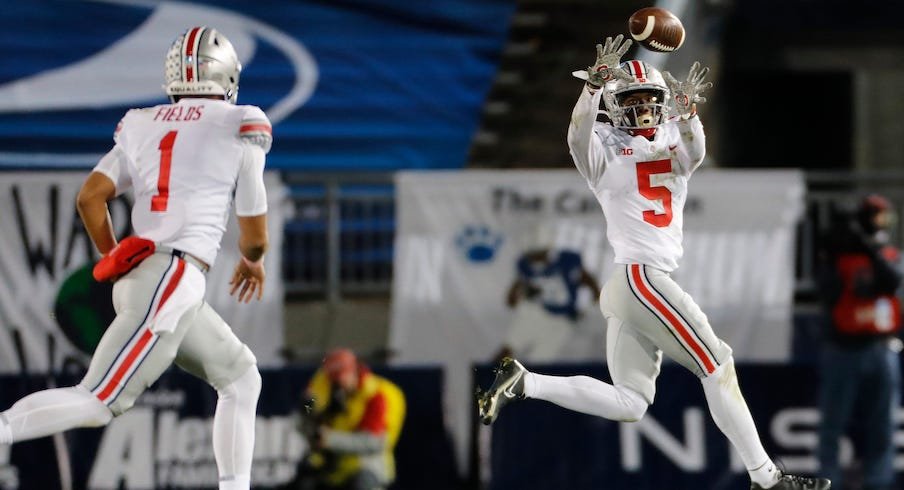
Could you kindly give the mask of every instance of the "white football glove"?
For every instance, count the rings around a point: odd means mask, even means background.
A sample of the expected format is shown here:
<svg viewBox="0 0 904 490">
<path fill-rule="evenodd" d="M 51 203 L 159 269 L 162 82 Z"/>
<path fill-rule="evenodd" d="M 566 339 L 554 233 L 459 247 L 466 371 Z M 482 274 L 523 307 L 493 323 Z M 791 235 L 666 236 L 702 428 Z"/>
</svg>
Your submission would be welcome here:
<svg viewBox="0 0 904 490">
<path fill-rule="evenodd" d="M 631 81 L 632 77 L 620 68 L 621 58 L 629 49 L 633 41 L 630 38 L 625 40 L 623 35 L 620 34 L 614 38 L 607 37 L 605 41 L 605 45 L 600 44 L 596 44 L 597 56 L 595 63 L 587 69 L 587 82 L 595 87 L 600 88 L 607 82 L 615 78 Z"/>
<path fill-rule="evenodd" d="M 705 103 L 707 99 L 700 94 L 713 86 L 712 82 L 703 82 L 709 71 L 709 67 L 704 67 L 698 62 L 694 62 L 691 67 L 686 81 L 680 82 L 677 80 L 667 71 L 661 72 L 667 84 L 675 102 L 675 109 L 679 116 L 686 119 L 696 114 L 696 103 Z"/>
</svg>

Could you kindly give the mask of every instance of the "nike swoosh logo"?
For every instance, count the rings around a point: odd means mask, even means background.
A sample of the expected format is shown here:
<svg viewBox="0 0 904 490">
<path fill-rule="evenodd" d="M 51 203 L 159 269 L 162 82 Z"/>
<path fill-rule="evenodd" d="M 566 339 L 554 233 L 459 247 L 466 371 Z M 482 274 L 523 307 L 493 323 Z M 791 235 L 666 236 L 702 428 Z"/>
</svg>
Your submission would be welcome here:
<svg viewBox="0 0 904 490">
<path fill-rule="evenodd" d="M 516 385 L 523 375 L 523 373 L 521 373 L 518 377 L 514 379 L 510 385 L 505 389 L 503 390 L 503 394 L 508 398 L 515 398 L 517 395 L 513 392 L 511 390 L 512 387 Z"/>
<path fill-rule="evenodd" d="M 253 58 L 256 47 L 255 37 L 261 38 L 281 51 L 295 69 L 295 82 L 289 93 L 264 111 L 274 124 L 285 118 L 311 97 L 319 76 L 315 60 L 308 50 L 293 37 L 269 25 L 247 16 L 217 7 L 176 2 L 164 2 L 133 0 L 94 0 L 99 2 L 153 8 L 153 13 L 139 28 L 106 49 L 80 61 L 5 84 L 0 86 L 0 111 L 8 113 L 130 106 L 157 101 L 164 98 L 162 86 L 164 56 L 169 46 L 186 25 L 209 25 L 223 32 L 232 42 L 241 61 L 247 66 Z"/>
<path fill-rule="evenodd" d="M 670 150 L 668 151 L 672 151 L 676 149 L 678 145 L 670 145 L 668 149 Z"/>
</svg>

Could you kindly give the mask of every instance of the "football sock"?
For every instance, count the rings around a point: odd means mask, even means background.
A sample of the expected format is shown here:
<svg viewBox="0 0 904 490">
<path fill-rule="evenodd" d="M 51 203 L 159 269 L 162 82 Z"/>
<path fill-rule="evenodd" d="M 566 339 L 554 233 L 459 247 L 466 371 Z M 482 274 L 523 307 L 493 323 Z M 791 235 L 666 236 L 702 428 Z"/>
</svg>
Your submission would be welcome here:
<svg viewBox="0 0 904 490">
<path fill-rule="evenodd" d="M 730 358 L 710 375 L 701 379 L 709 409 L 715 423 L 736 449 L 749 473 L 752 481 L 766 488 L 773 486 L 780 476 L 761 443 L 751 414 L 740 390 L 732 358 Z"/>
<path fill-rule="evenodd" d="M 218 400 L 213 423 L 213 438 L 214 454 L 220 478 L 219 490 L 248 490 L 250 486 L 250 479 L 255 437 L 256 410 L 261 387 L 261 378 L 256 366 L 252 365 L 245 373 L 229 385 L 218 391 Z"/>
<path fill-rule="evenodd" d="M 98 427 L 106 425 L 112 419 L 113 415 L 109 408 L 101 402 L 86 389 L 80 386 L 51 389 L 33 393 L 19 400 L 7 411 L 0 413 L 0 443 L 11 443 L 43 437 L 77 427 Z"/>
<path fill-rule="evenodd" d="M 782 475 L 781 471 L 776 468 L 775 464 L 770 460 L 766 460 L 768 461 L 759 467 L 748 471 L 751 481 L 755 482 L 765 489 L 771 488 L 777 484 Z"/>
<path fill-rule="evenodd" d="M 218 490 L 248 490 L 250 487 L 250 475 L 234 475 L 231 479 L 225 480 L 221 479 L 219 483 Z"/>
<path fill-rule="evenodd" d="M 642 417 L 648 406 L 647 401 L 638 393 L 626 387 L 612 385 L 597 379 L 585 376 L 575 376 L 567 377 L 543 375 L 534 373 L 525 374 L 524 394 L 528 397 L 545 400 L 568 409 L 617 421 L 636 421 Z"/>
</svg>

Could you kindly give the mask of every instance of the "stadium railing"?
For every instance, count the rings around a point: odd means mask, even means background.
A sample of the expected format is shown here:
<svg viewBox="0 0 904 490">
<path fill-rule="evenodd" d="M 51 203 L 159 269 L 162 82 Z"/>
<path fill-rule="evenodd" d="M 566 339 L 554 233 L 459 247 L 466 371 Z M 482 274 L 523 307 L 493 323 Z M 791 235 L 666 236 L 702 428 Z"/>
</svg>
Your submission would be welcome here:
<svg viewBox="0 0 904 490">
<path fill-rule="evenodd" d="M 352 173 L 311 173 L 300 172 L 283 174 L 296 212 L 286 223 L 284 246 L 284 276 L 288 295 L 314 296 L 335 301 L 344 296 L 366 294 L 389 295 L 392 276 L 393 246 L 395 228 L 395 202 L 392 172 Z M 806 209 L 799 223 L 796 252 L 796 293 L 800 303 L 809 303 L 815 295 L 815 252 L 819 235 L 825 231 L 838 211 L 858 197 L 870 192 L 880 193 L 892 201 L 899 216 L 904 216 L 904 172 L 815 172 L 806 172 Z M 900 227 L 896 227 L 892 238 L 894 243 L 904 247 Z"/>
</svg>

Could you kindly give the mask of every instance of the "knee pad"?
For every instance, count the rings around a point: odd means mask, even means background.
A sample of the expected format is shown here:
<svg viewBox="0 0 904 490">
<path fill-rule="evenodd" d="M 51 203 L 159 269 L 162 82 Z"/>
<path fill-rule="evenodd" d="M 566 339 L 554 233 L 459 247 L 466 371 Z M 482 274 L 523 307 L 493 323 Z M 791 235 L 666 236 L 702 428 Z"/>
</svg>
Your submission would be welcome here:
<svg viewBox="0 0 904 490">
<path fill-rule="evenodd" d="M 217 390 L 220 397 L 229 397 L 234 398 L 243 397 L 252 400 L 257 401 L 261 390 L 262 383 L 262 379 L 256 364 L 252 364 L 243 374 L 234 380 L 224 388 Z"/>
<path fill-rule="evenodd" d="M 86 388 L 81 385 L 76 385 L 70 389 L 80 397 L 84 398 L 86 401 L 84 408 L 88 417 L 85 427 L 99 427 L 106 426 L 113 418 L 116 415 L 111 408 L 106 405 L 97 398 Z"/>
<path fill-rule="evenodd" d="M 714 380 L 722 379 L 728 376 L 732 377 L 736 377 L 733 355 L 729 355 L 711 374 L 704 374 L 701 378 L 702 382 L 708 379 L 716 379 Z"/>
<path fill-rule="evenodd" d="M 630 388 L 623 386 L 616 386 L 617 393 L 619 404 L 623 411 L 619 420 L 626 422 L 634 422 L 638 421 L 644 416 L 649 404 L 645 398 L 641 394 Z"/>
</svg>

